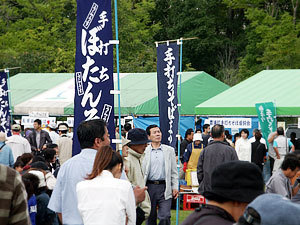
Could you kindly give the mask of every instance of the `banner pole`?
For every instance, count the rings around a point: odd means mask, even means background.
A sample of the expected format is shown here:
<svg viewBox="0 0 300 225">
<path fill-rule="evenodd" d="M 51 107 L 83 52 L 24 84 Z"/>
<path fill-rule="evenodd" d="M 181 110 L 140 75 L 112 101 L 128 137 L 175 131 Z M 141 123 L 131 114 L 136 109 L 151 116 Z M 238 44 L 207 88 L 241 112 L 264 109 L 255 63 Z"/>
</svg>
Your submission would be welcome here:
<svg viewBox="0 0 300 225">
<path fill-rule="evenodd" d="M 121 114 L 120 97 L 120 83 L 119 66 L 119 43 L 117 43 L 116 46 L 116 51 L 117 69 L 117 78 L 118 94 L 118 111 L 119 129 L 119 138 L 122 139 L 121 132 Z M 117 5 L 117 0 L 114 0 L 114 4 L 115 18 L 115 25 L 116 39 L 118 42 L 118 22 Z M 122 155 L 122 149 L 118 149 L 120 150 L 120 155 Z M 122 147 L 122 144 L 121 145 Z"/>
<path fill-rule="evenodd" d="M 12 116 L 11 103 L 12 105 L 11 98 L 11 93 L 10 84 L 9 69 L 4 69 L 4 72 L 6 72 L 7 76 L 8 94 L 9 103 L 10 119 L 10 124 L 14 123 L 13 122 Z"/>
<path fill-rule="evenodd" d="M 180 141 L 181 143 L 180 136 L 180 125 L 181 107 L 181 90 L 182 72 L 182 49 L 183 41 L 181 37 L 180 42 L 176 42 L 179 44 L 180 44 L 180 70 L 179 75 L 179 99 L 178 97 L 179 105 L 178 115 L 179 113 L 178 123 L 178 136 L 177 134 L 178 140 L 178 160 L 177 164 L 178 180 L 179 182 L 180 176 Z M 180 203 L 180 195 L 179 193 L 177 198 L 176 205 L 176 225 L 180 224 L 179 223 L 179 219 Z M 178 181 L 178 190 L 180 193 L 180 184 Z"/>
</svg>

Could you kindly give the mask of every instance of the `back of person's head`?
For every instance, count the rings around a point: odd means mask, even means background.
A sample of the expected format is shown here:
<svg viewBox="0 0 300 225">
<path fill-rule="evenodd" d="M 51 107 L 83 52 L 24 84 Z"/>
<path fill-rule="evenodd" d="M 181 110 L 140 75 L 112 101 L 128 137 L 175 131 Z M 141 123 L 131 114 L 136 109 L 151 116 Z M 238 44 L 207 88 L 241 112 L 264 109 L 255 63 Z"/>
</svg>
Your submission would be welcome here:
<svg viewBox="0 0 300 225">
<path fill-rule="evenodd" d="M 24 168 L 22 167 L 24 167 L 24 163 L 20 160 L 16 160 L 16 162 L 14 164 L 14 169 L 18 167 Z"/>
<path fill-rule="evenodd" d="M 41 125 L 42 123 L 40 119 L 37 119 L 33 121 L 39 124 L 38 125 L 42 126 Z"/>
<path fill-rule="evenodd" d="M 284 135 L 284 131 L 283 127 L 278 127 L 277 130 L 277 134 L 280 135 Z"/>
<path fill-rule="evenodd" d="M 31 164 L 31 169 L 35 169 L 45 171 L 45 172 L 49 170 L 48 165 L 47 167 L 46 162 L 40 161 L 38 161 Z"/>
<path fill-rule="evenodd" d="M 249 134 L 249 130 L 247 129 L 242 129 L 240 132 L 240 136 L 242 132 L 246 133 L 248 138 Z"/>
<path fill-rule="evenodd" d="M 229 133 L 230 134 L 228 130 L 225 130 L 224 133 L 225 133 L 225 137 L 228 138 Z"/>
<path fill-rule="evenodd" d="M 146 129 L 147 135 L 151 136 L 150 135 L 150 131 L 152 128 L 160 127 L 158 125 L 152 124 L 153 125 L 149 125 Z M 159 129 L 160 129 L 161 128 L 159 128 Z"/>
<path fill-rule="evenodd" d="M 249 162 L 236 160 L 220 164 L 212 171 L 211 180 L 211 190 L 204 191 L 203 195 L 205 198 L 222 203 L 223 202 L 234 201 L 239 202 L 248 203 L 252 201 L 259 195 L 264 193 L 264 182 L 263 177 L 261 171 L 258 166 L 254 164 Z"/>
<path fill-rule="evenodd" d="M 20 160 L 25 164 L 23 165 L 27 165 L 33 158 L 33 155 L 30 153 L 23 153 L 20 158 Z"/>
<path fill-rule="evenodd" d="M 211 126 L 208 124 L 204 124 L 203 127 L 203 131 L 204 131 Z"/>
<path fill-rule="evenodd" d="M 202 132 L 201 128 L 199 128 L 195 130 L 195 133 L 202 133 Z"/>
<path fill-rule="evenodd" d="M 296 133 L 295 132 L 291 132 L 290 136 L 291 138 L 292 139 L 296 139 Z"/>
<path fill-rule="evenodd" d="M 96 138 L 100 138 L 103 142 L 104 141 L 104 137 L 103 136 L 105 135 L 106 127 L 107 126 L 105 121 L 101 119 L 93 119 L 95 120 L 83 121 L 81 122 L 78 127 L 77 132 L 78 139 L 81 147 L 81 149 L 88 148 L 92 148 L 94 144 L 94 142 Z"/>
<path fill-rule="evenodd" d="M 130 123 L 125 123 L 124 128 L 125 131 L 127 132 L 132 129 L 132 127 Z"/>
<path fill-rule="evenodd" d="M 286 155 L 282 163 L 281 168 L 283 170 L 287 170 L 289 167 L 293 172 L 297 167 L 300 168 L 300 163 L 299 159 L 296 154 L 290 153 Z"/>
<path fill-rule="evenodd" d="M 234 136 L 234 142 L 236 142 L 237 138 L 241 137 L 240 136 L 240 133 L 235 133 Z"/>
<path fill-rule="evenodd" d="M 259 132 L 259 129 L 255 128 L 253 130 L 253 134 L 256 134 L 254 133 Z"/>
<path fill-rule="evenodd" d="M 192 128 L 190 128 L 186 130 L 185 134 L 185 138 L 187 138 L 187 136 L 192 134 L 194 131 Z"/>
<path fill-rule="evenodd" d="M 215 124 L 211 130 L 212 139 L 213 138 L 221 138 L 223 133 L 224 133 L 224 126 L 222 125 L 216 124 L 216 126 Z"/>
<path fill-rule="evenodd" d="M 51 162 L 55 156 L 56 155 L 56 151 L 54 149 L 48 148 L 44 150 L 44 157 L 47 162 Z"/>
<path fill-rule="evenodd" d="M 111 171 L 116 165 L 121 164 L 121 170 L 123 167 L 123 160 L 121 156 L 118 152 L 114 151 L 111 146 L 102 146 L 100 150 L 97 152 L 94 163 L 92 172 L 88 175 L 87 179 L 92 179 L 98 176 L 102 173 L 103 170 L 109 170 Z"/>
<path fill-rule="evenodd" d="M 45 158 L 44 157 L 40 155 L 37 155 L 33 157 L 31 164 L 37 162 L 46 162 Z"/>
<path fill-rule="evenodd" d="M 256 141 L 260 141 L 262 137 L 262 134 L 258 131 L 254 133 L 256 134 L 254 136 L 256 140 Z"/>
<path fill-rule="evenodd" d="M 39 182 L 40 182 L 38 177 L 34 174 L 30 173 L 26 173 L 22 176 L 22 180 L 24 184 L 28 197 L 27 199 L 30 199 L 33 194 L 36 194 L 39 186 Z"/>
<path fill-rule="evenodd" d="M 58 145 L 54 143 L 47 143 L 46 146 L 46 148 L 52 148 L 50 149 L 58 148 Z"/>
</svg>

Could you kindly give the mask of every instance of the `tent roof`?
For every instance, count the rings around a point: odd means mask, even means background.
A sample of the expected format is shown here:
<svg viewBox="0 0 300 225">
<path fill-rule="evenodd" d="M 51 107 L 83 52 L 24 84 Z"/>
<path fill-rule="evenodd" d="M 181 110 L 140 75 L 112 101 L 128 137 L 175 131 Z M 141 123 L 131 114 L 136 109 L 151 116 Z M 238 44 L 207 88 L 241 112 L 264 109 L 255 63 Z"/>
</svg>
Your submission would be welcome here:
<svg viewBox="0 0 300 225">
<path fill-rule="evenodd" d="M 121 78 L 120 84 L 121 88 L 121 113 L 124 115 L 159 115 L 158 109 L 157 84 L 157 73 L 134 73 L 132 74 L 127 74 Z M 229 86 L 211 76 L 204 72 L 183 72 L 182 79 L 182 102 L 181 115 L 195 115 L 194 108 L 197 104 L 201 103 L 229 88 Z M 73 114 L 73 104 L 65 109 L 65 114 Z M 115 96 L 115 113 L 118 113 L 118 105 L 117 96 Z M 117 82 L 115 82 L 115 89 L 117 89 Z"/>
<path fill-rule="evenodd" d="M 12 107 L 14 114 L 27 114 L 32 111 L 47 111 L 51 115 L 72 115 L 74 110 L 74 73 L 53 73 L 49 74 L 33 73 L 21 73 L 14 76 L 10 79 L 10 84 L 12 92 Z M 157 90 L 157 86 L 156 73 L 135 73 L 133 74 L 120 74 L 121 98 L 121 114 L 126 115 L 132 114 L 139 115 L 158 115 Z M 227 85 L 221 82 L 204 72 L 184 72 L 182 76 L 182 114 L 189 115 L 194 115 L 194 106 L 229 88 Z M 115 96 L 115 113 L 118 109 L 117 96 Z M 117 89 L 117 81 L 113 84 Z"/>
<path fill-rule="evenodd" d="M 257 115 L 255 107 L 255 103 L 270 102 L 275 102 L 278 116 L 291 116 L 300 115 L 300 102 L 298 98 L 300 94 L 300 70 L 264 70 L 227 90 L 204 102 L 195 107 L 195 114 L 200 115 Z"/>
</svg>

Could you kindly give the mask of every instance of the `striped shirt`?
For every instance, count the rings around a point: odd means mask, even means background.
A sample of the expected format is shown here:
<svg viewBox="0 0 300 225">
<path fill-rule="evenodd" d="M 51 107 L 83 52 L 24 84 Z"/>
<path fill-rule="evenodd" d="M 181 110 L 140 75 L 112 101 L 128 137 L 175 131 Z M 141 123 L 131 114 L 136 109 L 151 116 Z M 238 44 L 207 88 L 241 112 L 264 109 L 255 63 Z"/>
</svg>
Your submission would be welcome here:
<svg viewBox="0 0 300 225">
<path fill-rule="evenodd" d="M 24 186 L 22 182 L 21 177 L 18 172 L 4 165 L 0 165 L 0 225 L 31 225 L 27 205 L 27 194 Z"/>
</svg>

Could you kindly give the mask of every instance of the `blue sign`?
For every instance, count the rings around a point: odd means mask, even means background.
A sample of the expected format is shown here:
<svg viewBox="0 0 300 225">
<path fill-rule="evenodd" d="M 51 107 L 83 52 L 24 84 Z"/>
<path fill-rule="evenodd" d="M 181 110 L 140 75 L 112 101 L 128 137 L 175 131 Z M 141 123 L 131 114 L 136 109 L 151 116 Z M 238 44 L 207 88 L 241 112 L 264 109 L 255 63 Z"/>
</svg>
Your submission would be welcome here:
<svg viewBox="0 0 300 225">
<path fill-rule="evenodd" d="M 0 79 L 1 77 L 0 86 L 0 131 L 6 133 L 7 136 L 11 136 L 10 116 L 9 98 L 8 94 L 7 75 L 5 72 L 0 72 Z"/>
<path fill-rule="evenodd" d="M 81 151 L 77 135 L 77 128 L 81 121 L 101 118 L 107 122 L 109 133 L 111 138 L 115 137 L 114 118 L 114 96 L 110 92 L 113 88 L 113 47 L 111 43 L 112 37 L 111 0 L 97 0 L 91 1 L 81 0 L 77 0 L 77 14 L 76 37 L 75 79 L 74 121 L 73 155 L 77 154 Z"/>
<path fill-rule="evenodd" d="M 178 77 L 177 78 L 179 59 L 179 46 L 175 43 L 171 43 L 173 44 L 159 45 L 157 48 L 157 75 L 158 91 L 159 113 L 159 118 L 160 126 L 162 133 L 162 143 L 169 145 L 175 148 L 177 139 L 176 140 L 176 135 L 178 131 L 178 120 L 179 116 L 178 111 L 177 85 Z"/>
</svg>

